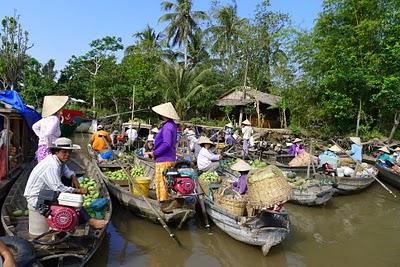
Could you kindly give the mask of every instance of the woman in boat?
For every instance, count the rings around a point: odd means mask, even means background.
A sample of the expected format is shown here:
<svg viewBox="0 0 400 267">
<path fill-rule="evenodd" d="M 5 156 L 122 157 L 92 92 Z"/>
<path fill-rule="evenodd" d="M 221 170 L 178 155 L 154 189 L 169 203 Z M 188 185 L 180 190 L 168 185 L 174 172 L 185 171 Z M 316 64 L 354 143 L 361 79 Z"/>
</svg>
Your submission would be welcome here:
<svg viewBox="0 0 400 267">
<path fill-rule="evenodd" d="M 67 138 L 59 138 L 55 140 L 54 145 L 50 146 L 49 148 L 52 154 L 47 156 L 47 157 L 38 163 L 32 171 L 28 179 L 24 193 L 24 197 L 26 198 L 30 212 L 37 212 L 38 207 L 37 206 L 38 197 L 41 191 L 48 190 L 58 192 L 64 192 L 81 194 L 85 194 L 88 192 L 86 188 L 81 188 L 74 172 L 70 170 L 65 163 L 68 161 L 73 150 L 81 149 L 79 145 L 72 144 L 71 140 Z M 103 228 L 108 222 L 104 220 L 98 220 L 90 217 L 84 208 L 79 210 L 81 224 L 87 223 L 95 228 Z M 62 177 L 63 175 L 66 179 L 63 184 Z M 65 183 L 73 186 L 63 185 Z"/>
<path fill-rule="evenodd" d="M 152 128 L 147 138 L 148 139 L 152 139 L 154 140 L 156 135 L 159 131 L 160 130 L 156 127 Z"/>
<path fill-rule="evenodd" d="M 251 126 L 251 122 L 247 119 L 241 123 L 244 125 L 246 125 L 242 128 L 243 140 L 243 155 L 246 156 L 248 155 L 250 143 L 250 138 L 252 137 L 253 131 L 252 127 Z"/>
<path fill-rule="evenodd" d="M 351 146 L 351 151 L 350 149 L 349 154 L 353 160 L 361 162 L 362 160 L 362 148 L 361 139 L 358 137 L 350 137 L 350 139 L 353 143 Z"/>
<path fill-rule="evenodd" d="M 149 135 L 144 145 L 139 151 L 139 156 L 147 158 L 150 158 L 152 156 L 151 153 L 154 149 L 154 141 L 153 137 Z"/>
<path fill-rule="evenodd" d="M 32 125 L 32 129 L 37 136 L 39 140 L 38 144 L 38 148 L 36 152 L 36 158 L 38 162 L 44 159 L 46 156 L 51 154 L 49 148 L 57 138 L 61 136 L 60 121 L 62 114 L 63 108 L 68 100 L 68 96 L 45 96 L 44 98 L 42 112 L 42 119 L 38 121 Z"/>
<path fill-rule="evenodd" d="M 164 171 L 171 167 L 175 166 L 176 156 L 177 130 L 177 126 L 174 120 L 178 120 L 180 119 L 175 109 L 172 104 L 169 102 L 156 106 L 152 107 L 152 110 L 159 115 L 160 119 L 164 121 L 155 139 L 154 152 L 149 152 L 149 156 L 155 159 L 156 162 L 155 167 L 155 180 L 157 200 L 163 204 L 169 199 L 168 188 L 166 183 L 166 179 L 164 175 Z M 164 208 L 163 211 L 167 211 Z"/>
<path fill-rule="evenodd" d="M 340 152 L 342 150 L 338 147 L 339 146 L 333 145 L 321 154 L 319 156 L 319 167 L 322 167 L 326 169 L 327 170 L 333 171 L 337 169 L 338 161 L 339 163 L 339 158 L 336 153 Z"/>
<path fill-rule="evenodd" d="M 382 165 L 385 167 L 391 168 L 392 166 L 396 165 L 395 159 L 390 155 L 390 153 L 389 149 L 385 146 L 378 149 L 378 151 L 382 153 L 377 157 L 377 161 Z"/>
<path fill-rule="evenodd" d="M 220 167 L 220 163 L 219 160 L 221 159 L 221 155 L 214 154 L 214 153 L 210 151 L 210 149 L 214 144 L 209 138 L 202 136 L 198 139 L 198 143 L 201 147 L 201 148 L 197 157 L 197 166 L 200 172 L 211 172 L 215 171 Z"/>
<path fill-rule="evenodd" d="M 224 131 L 225 145 L 227 146 L 231 146 L 235 144 L 236 142 L 236 141 L 233 137 L 233 127 L 232 123 L 229 123 L 225 125 Z"/>
<path fill-rule="evenodd" d="M 233 182 L 233 184 L 232 185 L 234 190 L 235 190 L 242 195 L 246 194 L 247 190 L 247 178 L 248 174 L 251 169 L 251 166 L 246 162 L 242 160 L 238 160 L 236 163 L 231 166 L 231 169 L 239 172 L 240 174 L 240 176 L 237 182 Z"/>
<path fill-rule="evenodd" d="M 301 144 L 302 140 L 303 139 L 297 138 L 293 141 L 293 143 L 290 147 L 288 151 L 288 154 L 294 156 L 296 156 L 304 152 L 304 146 Z"/>
</svg>

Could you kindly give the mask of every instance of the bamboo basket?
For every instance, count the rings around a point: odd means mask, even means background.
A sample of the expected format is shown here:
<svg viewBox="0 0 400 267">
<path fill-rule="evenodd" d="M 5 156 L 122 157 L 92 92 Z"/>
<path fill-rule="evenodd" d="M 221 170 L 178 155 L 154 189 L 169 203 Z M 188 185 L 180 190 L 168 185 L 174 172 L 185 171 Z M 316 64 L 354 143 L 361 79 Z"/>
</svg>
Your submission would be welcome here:
<svg viewBox="0 0 400 267">
<path fill-rule="evenodd" d="M 225 191 L 229 187 L 224 187 L 220 193 L 215 195 L 215 203 L 220 206 L 224 208 L 227 212 L 236 216 L 243 216 L 246 206 L 246 199 L 242 197 L 239 193 L 234 190 L 231 191 L 235 192 L 239 199 L 231 199 L 224 195 Z"/>
<path fill-rule="evenodd" d="M 254 169 L 249 172 L 248 179 L 248 191 L 249 203 L 254 209 L 261 208 L 268 208 L 278 203 L 283 203 L 291 199 L 292 193 L 292 189 L 290 185 L 286 180 L 281 170 L 277 167 L 273 165 L 270 165 L 265 168 L 259 169 Z"/>
</svg>

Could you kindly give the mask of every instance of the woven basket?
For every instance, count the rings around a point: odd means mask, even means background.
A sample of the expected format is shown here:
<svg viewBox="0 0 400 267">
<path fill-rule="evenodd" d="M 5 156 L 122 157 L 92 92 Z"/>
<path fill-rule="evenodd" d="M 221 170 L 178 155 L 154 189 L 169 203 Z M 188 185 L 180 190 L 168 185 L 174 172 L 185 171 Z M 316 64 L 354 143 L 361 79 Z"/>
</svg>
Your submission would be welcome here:
<svg viewBox="0 0 400 267">
<path fill-rule="evenodd" d="M 239 193 L 234 190 L 231 190 L 236 193 L 239 198 L 240 199 L 231 199 L 224 195 L 225 191 L 229 187 L 224 187 L 220 192 L 219 194 L 215 194 L 215 203 L 220 206 L 224 208 L 227 212 L 236 216 L 242 216 L 244 213 L 246 206 L 246 199 L 242 197 Z"/>
<path fill-rule="evenodd" d="M 254 169 L 249 172 L 248 179 L 248 189 L 249 203 L 254 207 L 270 207 L 277 203 L 283 203 L 291 199 L 292 193 L 292 189 L 290 185 L 286 180 L 281 170 L 277 167 L 273 165 L 270 165 L 265 168 L 259 169 Z"/>
</svg>

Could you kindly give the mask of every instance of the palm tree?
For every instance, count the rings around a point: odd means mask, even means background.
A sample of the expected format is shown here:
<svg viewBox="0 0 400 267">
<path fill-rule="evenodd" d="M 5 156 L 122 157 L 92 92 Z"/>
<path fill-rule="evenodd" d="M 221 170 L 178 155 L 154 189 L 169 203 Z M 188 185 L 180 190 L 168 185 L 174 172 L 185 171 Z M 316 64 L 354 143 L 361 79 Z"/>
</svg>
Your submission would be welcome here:
<svg viewBox="0 0 400 267">
<path fill-rule="evenodd" d="M 204 36 L 203 32 L 199 29 L 197 29 L 191 37 L 188 46 L 188 60 L 190 63 L 190 67 L 195 67 L 198 63 L 206 61 L 209 57 L 209 53 L 207 52 L 207 48 L 205 44 L 203 36 Z"/>
<path fill-rule="evenodd" d="M 180 46 L 184 45 L 184 63 L 185 69 L 187 66 L 187 58 L 188 40 L 194 29 L 198 27 L 197 20 L 204 20 L 208 18 L 207 14 L 203 11 L 192 11 L 192 5 L 193 5 L 191 0 L 176 0 L 176 3 L 171 2 L 167 1 L 163 1 L 161 5 L 164 11 L 171 11 L 173 12 L 165 14 L 159 18 L 159 22 L 169 22 L 169 24 L 165 30 L 167 37 L 168 42 L 173 46 L 177 45 Z"/>
<path fill-rule="evenodd" d="M 165 90 L 164 97 L 166 101 L 171 101 L 174 105 L 180 117 L 184 119 L 187 111 L 192 107 L 198 94 L 205 91 L 210 87 L 204 83 L 205 78 L 211 75 L 211 69 L 203 69 L 196 67 L 188 69 L 176 63 L 174 64 L 163 63 L 160 68 L 160 84 L 162 84 Z"/>
<path fill-rule="evenodd" d="M 148 52 L 157 50 L 161 48 L 160 43 L 160 39 L 162 38 L 162 34 L 160 33 L 156 34 L 155 30 L 151 27 L 148 24 L 145 29 L 143 31 L 134 33 L 133 35 L 136 39 L 136 40 L 135 44 L 127 47 L 125 51 L 126 55 L 134 53 L 137 48 L 139 48 L 145 52 Z"/>
</svg>

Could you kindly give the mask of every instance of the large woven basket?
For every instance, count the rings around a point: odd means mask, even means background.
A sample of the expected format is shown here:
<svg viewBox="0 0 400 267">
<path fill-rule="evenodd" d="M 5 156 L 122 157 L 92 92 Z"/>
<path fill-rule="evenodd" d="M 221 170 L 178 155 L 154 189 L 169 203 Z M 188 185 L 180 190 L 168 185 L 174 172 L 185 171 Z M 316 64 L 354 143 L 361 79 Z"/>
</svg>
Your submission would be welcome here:
<svg viewBox="0 0 400 267">
<path fill-rule="evenodd" d="M 249 172 L 248 179 L 248 190 L 249 204 L 255 207 L 270 207 L 278 203 L 283 203 L 287 201 L 291 198 L 292 194 L 292 188 L 286 180 L 281 170 L 277 167 L 273 165 L 270 165 L 265 168 L 259 169 L 254 169 Z"/>
<path fill-rule="evenodd" d="M 215 203 L 223 208 L 229 213 L 234 215 L 235 216 L 243 216 L 246 206 L 246 199 L 242 197 L 239 193 L 234 190 L 231 191 L 235 192 L 237 198 L 239 199 L 232 199 L 225 195 L 224 196 L 225 190 L 229 187 L 225 187 L 220 189 L 222 190 L 218 192 L 220 193 L 214 195 L 215 199 Z"/>
</svg>

